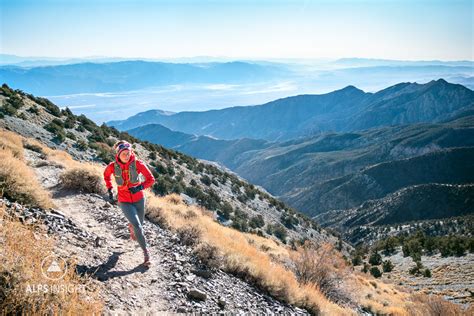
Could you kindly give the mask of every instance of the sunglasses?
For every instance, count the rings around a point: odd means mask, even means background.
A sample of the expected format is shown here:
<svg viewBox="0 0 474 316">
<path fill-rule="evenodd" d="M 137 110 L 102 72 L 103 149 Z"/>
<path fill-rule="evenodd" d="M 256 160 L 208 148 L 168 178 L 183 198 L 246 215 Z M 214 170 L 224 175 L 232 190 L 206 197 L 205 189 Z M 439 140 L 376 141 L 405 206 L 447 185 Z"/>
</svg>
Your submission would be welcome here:
<svg viewBox="0 0 474 316">
<path fill-rule="evenodd" d="M 124 149 L 129 149 L 130 151 L 131 147 L 131 144 L 127 143 L 124 143 L 120 144 L 117 148 L 117 152 L 119 152 Z"/>
</svg>

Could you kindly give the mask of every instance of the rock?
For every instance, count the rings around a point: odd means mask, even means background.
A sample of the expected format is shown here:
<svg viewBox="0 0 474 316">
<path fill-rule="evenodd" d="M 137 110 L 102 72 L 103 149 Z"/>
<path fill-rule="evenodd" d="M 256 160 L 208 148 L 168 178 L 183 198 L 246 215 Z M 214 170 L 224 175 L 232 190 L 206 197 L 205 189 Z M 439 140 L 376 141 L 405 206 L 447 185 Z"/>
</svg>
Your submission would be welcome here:
<svg viewBox="0 0 474 316">
<path fill-rule="evenodd" d="M 189 291 L 187 294 L 188 298 L 194 299 L 196 300 L 205 301 L 207 297 L 206 293 L 203 292 L 195 288 L 194 288 L 190 290 Z"/>
<path fill-rule="evenodd" d="M 178 282 L 177 285 L 183 287 L 187 287 L 190 285 L 186 282 Z"/>
<path fill-rule="evenodd" d="M 58 218 L 63 219 L 66 217 L 62 212 L 61 214 L 61 212 L 54 209 L 51 209 L 51 214 L 48 215 L 54 217 Z"/>
<path fill-rule="evenodd" d="M 219 307 L 219 308 L 224 309 L 226 305 L 226 301 L 220 298 L 218 299 L 218 303 L 217 303 Z"/>
<path fill-rule="evenodd" d="M 212 276 L 212 272 L 208 270 L 202 269 L 195 269 L 191 270 L 191 272 L 198 276 L 208 279 L 209 278 Z"/>
<path fill-rule="evenodd" d="M 94 246 L 97 247 L 101 247 L 102 245 L 101 239 L 98 237 L 96 237 L 94 241 Z"/>
</svg>

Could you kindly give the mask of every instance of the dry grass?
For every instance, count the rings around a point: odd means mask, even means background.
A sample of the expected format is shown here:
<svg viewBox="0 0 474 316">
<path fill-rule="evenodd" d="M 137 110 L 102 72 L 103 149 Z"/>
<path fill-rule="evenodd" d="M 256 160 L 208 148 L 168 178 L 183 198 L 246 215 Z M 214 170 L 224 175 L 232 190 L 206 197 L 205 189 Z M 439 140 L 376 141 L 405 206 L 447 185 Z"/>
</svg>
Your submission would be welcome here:
<svg viewBox="0 0 474 316">
<path fill-rule="evenodd" d="M 101 174 L 97 172 L 96 168 L 84 164 L 83 166 L 79 167 L 74 167 L 70 169 L 66 169 L 60 176 L 60 184 L 62 188 L 87 193 L 93 193 L 104 194 L 106 190 L 105 189 L 104 182 L 103 178 Z"/>
<path fill-rule="evenodd" d="M 188 235 L 190 227 L 200 228 L 193 252 L 204 262 L 212 267 L 217 267 L 234 274 L 264 290 L 280 300 L 307 309 L 313 314 L 332 315 L 350 315 L 355 313 L 352 309 L 344 306 L 346 304 L 362 306 L 375 314 L 404 316 L 413 315 L 438 315 L 433 309 L 433 301 L 429 301 L 426 295 L 415 296 L 407 289 L 375 279 L 369 275 L 354 271 L 346 265 L 340 254 L 328 245 L 315 245 L 311 248 L 300 247 L 295 251 L 270 239 L 264 238 L 257 235 L 245 233 L 221 225 L 214 220 L 211 212 L 196 206 L 186 206 L 178 195 L 171 195 L 160 198 L 148 192 L 147 199 L 147 217 L 153 221 L 158 221 L 173 231 Z M 441 300 L 435 302 L 436 310 L 440 310 L 449 315 L 453 310 L 455 315 L 463 315 L 457 305 Z M 292 260 L 296 267 L 295 272 L 289 270 L 282 264 L 288 260 Z"/>
<path fill-rule="evenodd" d="M 0 148 L 2 149 L 0 153 L 0 185 L 1 195 L 18 202 L 27 205 L 45 208 L 54 207 L 49 193 L 40 186 L 33 171 L 24 160 L 24 148 L 32 149 L 37 152 L 41 152 L 50 162 L 65 168 L 65 170 L 60 180 L 64 187 L 70 189 L 76 189 L 83 192 L 98 193 L 105 193 L 105 185 L 103 184 L 102 173 L 104 167 L 97 164 L 87 163 L 81 163 L 73 159 L 68 153 L 58 150 L 53 150 L 34 139 L 25 138 L 15 133 L 4 130 L 0 130 Z"/>
<path fill-rule="evenodd" d="M 78 277 L 75 273 L 75 264 L 74 259 L 68 260 L 70 264 L 64 277 L 56 281 L 45 278 L 41 271 L 41 265 L 44 258 L 53 253 L 54 249 L 54 240 L 45 238 L 42 233 L 35 232 L 38 227 L 24 225 L 11 219 L 5 215 L 4 208 L 0 205 L 0 239 L 1 243 L 0 252 L 0 309 L 4 315 L 11 314 L 44 315 L 48 314 L 83 315 L 99 314 L 103 308 L 103 302 L 99 301 L 98 289 L 91 285 L 85 286 L 89 280 Z M 66 290 L 52 290 L 61 288 Z"/>
<path fill-rule="evenodd" d="M 28 138 L 23 138 L 23 147 L 32 149 L 37 152 L 41 152 L 45 157 L 49 161 L 66 169 L 80 168 L 85 165 L 90 166 L 98 167 L 97 164 L 84 163 L 74 160 L 66 151 L 52 149 L 40 142 L 34 139 Z M 21 143 L 22 137 L 17 135 L 20 139 Z"/>
<path fill-rule="evenodd" d="M 374 314 L 381 315 L 412 316 L 419 315 L 419 316 L 436 315 L 472 315 L 472 308 L 467 310 L 462 310 L 459 305 L 453 303 L 445 300 L 438 296 L 434 295 L 429 296 L 420 292 L 416 293 L 410 292 L 406 289 L 402 288 L 391 283 L 386 283 L 382 281 L 373 279 L 371 277 L 358 273 L 354 279 L 354 292 L 358 294 L 360 304 L 367 310 Z"/>
<path fill-rule="evenodd" d="M 58 164 L 67 169 L 77 168 L 81 167 L 84 163 L 81 163 L 73 159 L 67 152 L 63 151 L 50 149 L 49 147 L 43 145 L 42 149 L 46 156 L 47 160 L 51 161 Z"/>
<path fill-rule="evenodd" d="M 295 273 L 301 283 L 306 284 L 311 283 L 316 284 L 323 294 L 331 300 L 339 304 L 347 304 L 351 302 L 351 297 L 344 285 L 344 281 L 349 273 L 348 267 L 342 256 L 332 245 L 327 243 L 321 244 L 315 244 L 314 242 L 306 241 L 303 247 L 298 247 L 297 251 L 290 254 L 295 266 Z"/>
<path fill-rule="evenodd" d="M 196 245 L 195 251 L 198 256 L 212 265 L 239 276 L 245 280 L 256 285 L 281 300 L 309 310 L 314 314 L 341 315 L 349 315 L 354 314 L 351 310 L 341 307 L 327 299 L 314 284 L 303 284 L 298 281 L 294 273 L 278 263 L 274 262 L 269 254 L 260 249 L 262 244 L 272 244 L 264 238 L 258 236 L 240 232 L 234 229 L 223 226 L 216 222 L 208 211 L 196 206 L 186 206 L 176 194 L 160 198 L 148 193 L 147 200 L 147 215 L 152 221 L 156 218 L 161 221 L 165 221 L 169 228 L 176 231 L 192 226 L 198 227 L 201 232 L 199 241 Z M 277 250 L 288 257 L 288 251 L 283 248 Z M 190 212 L 196 213 L 194 216 L 189 216 Z M 277 248 L 274 244 L 268 247 Z"/>
<path fill-rule="evenodd" d="M 47 160 L 63 167 L 65 170 L 60 177 L 60 182 L 64 188 L 76 190 L 82 192 L 104 194 L 106 190 L 105 184 L 103 178 L 103 171 L 106 166 L 97 163 L 79 162 L 75 160 L 66 152 L 58 150 L 53 150 L 43 145 L 43 152 L 45 153 Z M 111 181 L 114 181 L 113 176 Z"/>
<path fill-rule="evenodd" d="M 10 151 L 15 158 L 22 160 L 24 159 L 23 150 L 23 146 L 22 137 L 19 135 L 13 132 L 5 130 L 0 130 L 0 148 L 3 152 L 5 150 Z"/>
<path fill-rule="evenodd" d="M 441 316 L 473 315 L 471 314 L 466 314 L 473 311 L 472 308 L 470 310 L 464 311 L 457 305 L 451 303 L 447 301 L 436 295 L 431 295 L 415 294 L 411 296 L 411 300 L 413 303 L 413 307 L 409 310 L 413 313 L 410 314 L 424 315 Z"/>
<path fill-rule="evenodd" d="M 4 196 L 12 200 L 26 205 L 37 206 L 44 208 L 48 208 L 53 206 L 53 204 L 49 193 L 41 187 L 33 171 L 29 166 L 9 149 L 5 149 L 0 152 L 0 184 L 1 196 Z"/>
</svg>

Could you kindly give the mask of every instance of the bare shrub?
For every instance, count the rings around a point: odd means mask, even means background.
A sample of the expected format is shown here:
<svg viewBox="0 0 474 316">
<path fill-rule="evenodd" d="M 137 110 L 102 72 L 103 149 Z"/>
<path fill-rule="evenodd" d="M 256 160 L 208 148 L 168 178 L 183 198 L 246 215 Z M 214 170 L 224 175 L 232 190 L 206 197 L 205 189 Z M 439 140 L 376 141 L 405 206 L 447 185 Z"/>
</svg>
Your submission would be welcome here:
<svg viewBox="0 0 474 316">
<path fill-rule="evenodd" d="M 183 217 L 186 219 L 190 219 L 198 217 L 197 216 L 196 212 L 192 210 L 187 210 Z"/>
<path fill-rule="evenodd" d="M 352 301 L 349 294 L 344 288 L 343 281 L 348 272 L 346 263 L 338 252 L 334 248 L 331 244 L 326 243 L 322 244 L 316 244 L 307 240 L 302 247 L 297 247 L 298 251 L 290 256 L 294 263 L 294 272 L 301 283 L 306 284 L 315 284 L 326 297 L 332 301 L 338 303 L 348 303 Z"/>
<path fill-rule="evenodd" d="M 163 212 L 163 211 L 159 206 L 153 205 L 148 204 L 146 208 L 146 215 L 148 219 L 159 226 L 163 229 L 170 229 L 170 225 L 169 224 L 166 216 Z M 147 201 L 149 201 L 148 198 Z"/>
<path fill-rule="evenodd" d="M 271 248 L 268 246 L 264 244 L 263 243 L 260 247 L 260 249 L 264 252 L 266 252 L 270 250 Z"/>
<path fill-rule="evenodd" d="M 426 315 L 435 316 L 455 316 L 463 314 L 461 310 L 458 305 L 445 300 L 440 297 L 436 295 L 432 295 L 420 294 L 412 294 L 412 300 L 415 304 L 413 307 L 412 313 L 416 314 L 417 312 L 421 312 Z M 419 310 L 422 309 L 422 311 Z"/>
<path fill-rule="evenodd" d="M 223 260 L 222 256 L 219 251 L 218 248 L 205 242 L 200 244 L 194 249 L 193 253 L 206 265 L 210 268 L 221 268 Z"/>
<path fill-rule="evenodd" d="M 79 167 L 68 169 L 60 175 L 60 184 L 62 188 L 81 192 L 86 193 L 92 193 L 105 194 L 105 188 L 103 182 L 102 176 L 93 169 L 86 166 L 82 167 Z"/>
<path fill-rule="evenodd" d="M 165 197 L 165 200 L 172 204 L 176 205 L 183 204 L 183 200 L 182 199 L 179 195 L 175 194 L 170 194 Z"/>
<path fill-rule="evenodd" d="M 194 226 L 185 226 L 177 229 L 177 233 L 182 244 L 190 246 L 197 244 L 200 240 L 202 234 L 201 230 L 197 227 L 193 225 Z"/>
</svg>

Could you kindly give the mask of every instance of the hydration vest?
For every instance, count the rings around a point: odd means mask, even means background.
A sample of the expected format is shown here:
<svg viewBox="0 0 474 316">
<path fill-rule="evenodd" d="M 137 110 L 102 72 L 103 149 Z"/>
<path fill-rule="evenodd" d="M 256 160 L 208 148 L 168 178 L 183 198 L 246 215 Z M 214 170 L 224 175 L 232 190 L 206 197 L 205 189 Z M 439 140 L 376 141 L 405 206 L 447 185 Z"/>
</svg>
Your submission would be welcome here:
<svg viewBox="0 0 474 316">
<path fill-rule="evenodd" d="M 129 165 L 128 173 L 129 177 L 128 182 L 131 183 L 135 183 L 139 182 L 139 175 L 137 171 L 136 162 L 136 160 L 133 160 Z M 122 176 L 122 170 L 120 166 L 117 162 L 114 162 L 114 172 L 115 180 L 117 185 L 120 186 L 124 185 L 125 181 Z"/>
</svg>

